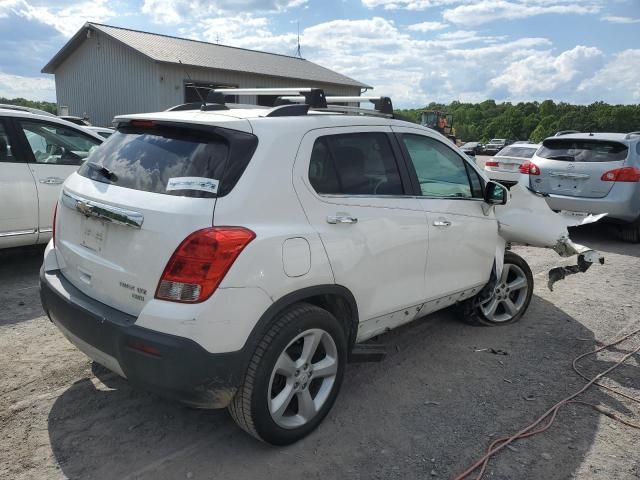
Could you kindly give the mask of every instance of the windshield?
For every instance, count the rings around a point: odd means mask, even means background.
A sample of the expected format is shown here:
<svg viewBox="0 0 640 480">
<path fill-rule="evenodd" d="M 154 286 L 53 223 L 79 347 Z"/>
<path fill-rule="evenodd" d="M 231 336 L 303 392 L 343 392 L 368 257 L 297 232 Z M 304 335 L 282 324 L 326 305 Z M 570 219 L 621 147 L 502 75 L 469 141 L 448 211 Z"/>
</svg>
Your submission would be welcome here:
<svg viewBox="0 0 640 480">
<path fill-rule="evenodd" d="M 628 147 L 621 143 L 609 141 L 589 140 L 553 139 L 545 140 L 543 145 L 537 154 L 541 158 L 564 161 L 585 162 L 605 162 L 618 161 L 626 159 L 628 152 Z"/>
<path fill-rule="evenodd" d="M 88 162 L 79 169 L 79 174 L 96 181 L 113 184 L 121 187 L 162 194 L 202 198 L 212 198 L 225 195 L 231 190 L 245 169 L 257 145 L 257 138 L 251 134 L 219 128 L 206 132 L 184 128 L 157 126 L 153 128 L 138 129 L 129 127 L 121 127 L 98 149 L 91 156 Z"/>
<path fill-rule="evenodd" d="M 503 143 L 506 141 L 503 139 L 493 139 L 488 143 Z"/>
<path fill-rule="evenodd" d="M 505 156 L 521 158 L 527 159 L 532 158 L 538 147 L 509 146 L 503 149 L 499 152 L 499 156 Z"/>
<path fill-rule="evenodd" d="M 477 146 L 479 144 L 476 142 L 468 142 L 463 145 L 462 144 L 462 148 L 472 148 Z"/>
</svg>

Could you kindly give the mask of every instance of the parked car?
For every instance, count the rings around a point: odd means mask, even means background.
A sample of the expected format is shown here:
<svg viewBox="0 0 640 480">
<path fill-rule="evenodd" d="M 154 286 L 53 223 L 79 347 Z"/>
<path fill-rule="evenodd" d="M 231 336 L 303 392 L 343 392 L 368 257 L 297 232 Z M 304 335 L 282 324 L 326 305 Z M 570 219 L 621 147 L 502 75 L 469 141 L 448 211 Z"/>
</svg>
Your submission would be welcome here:
<svg viewBox="0 0 640 480">
<path fill-rule="evenodd" d="M 520 168 L 523 162 L 532 158 L 536 151 L 540 146 L 539 144 L 525 143 L 515 143 L 504 148 L 497 153 L 492 160 L 485 161 L 485 171 L 489 178 L 499 182 L 509 187 L 517 183 L 520 177 Z"/>
<path fill-rule="evenodd" d="M 388 118 L 309 110 L 309 105 L 288 105 L 267 109 L 173 111 L 116 117 L 117 131 L 64 185 L 56 213 L 56 233 L 46 249 L 41 277 L 43 309 L 67 338 L 88 356 L 137 385 L 200 408 L 227 408 L 239 426 L 255 437 L 272 444 L 290 444 L 316 428 L 336 400 L 348 358 L 357 359 L 363 341 L 454 303 L 465 320 L 478 325 L 505 325 L 522 319 L 531 299 L 534 278 L 525 260 L 505 249 L 509 230 L 527 243 L 553 246 L 566 240 L 566 228 L 550 236 L 543 216 L 558 217 L 543 203 L 543 212 L 535 212 L 525 197 L 526 213 L 508 209 L 506 188 L 490 180 L 452 143 L 431 129 Z M 499 234 L 497 215 L 514 216 Z M 516 194 L 538 198 L 524 188 Z"/>
<path fill-rule="evenodd" d="M 0 248 L 29 245 L 39 243 L 47 243 L 51 237 L 53 212 L 64 180 L 77 169 L 92 149 L 102 143 L 103 138 L 54 116 L 35 114 L 28 111 L 0 108 L 0 206 Z"/>
<path fill-rule="evenodd" d="M 514 141 L 506 139 L 500 139 L 496 138 L 491 140 L 488 143 L 484 145 L 483 152 L 486 155 L 494 155 L 506 146 L 511 144 Z"/>
<path fill-rule="evenodd" d="M 98 134 L 100 136 L 104 138 L 109 138 L 114 132 L 115 134 L 115 130 L 111 128 L 92 126 L 86 126 L 84 128 Z"/>
<path fill-rule="evenodd" d="M 62 119 L 80 126 L 88 127 L 93 125 L 85 118 L 76 116 L 64 115 L 58 117 Z"/>
<path fill-rule="evenodd" d="M 26 112 L 41 115 L 47 116 L 51 116 L 55 117 L 55 115 L 49 112 L 42 110 L 18 105 L 8 104 L 0 104 L 0 109 L 5 110 L 10 110 Z"/>
<path fill-rule="evenodd" d="M 460 147 L 460 148 L 463 152 L 469 156 L 475 157 L 475 155 L 482 153 L 482 146 L 483 145 L 478 142 L 467 142 Z"/>
<path fill-rule="evenodd" d="M 628 134 L 614 133 L 567 133 L 545 139 L 541 147 L 529 162 L 522 166 L 522 172 L 528 174 L 530 187 L 537 192 L 544 194 L 548 204 L 553 210 L 567 210 L 587 212 L 596 214 L 607 213 L 605 220 L 618 224 L 622 235 L 625 240 L 633 242 L 640 242 L 640 131 Z"/>
</svg>

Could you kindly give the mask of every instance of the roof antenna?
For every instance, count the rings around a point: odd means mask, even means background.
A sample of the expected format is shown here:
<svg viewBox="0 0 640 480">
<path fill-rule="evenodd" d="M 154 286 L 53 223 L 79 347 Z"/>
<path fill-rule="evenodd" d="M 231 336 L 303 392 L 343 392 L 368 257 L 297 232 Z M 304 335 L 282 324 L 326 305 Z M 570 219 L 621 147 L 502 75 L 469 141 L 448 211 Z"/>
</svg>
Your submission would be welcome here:
<svg viewBox="0 0 640 480">
<path fill-rule="evenodd" d="M 188 70 L 181 60 L 178 60 L 179 62 L 183 67 L 186 74 L 188 78 L 191 83 L 192 88 L 194 88 L 196 92 L 202 103 L 201 107 L 203 110 L 205 106 L 206 108 L 206 102 L 204 98 L 193 81 L 190 75 Z"/>
<path fill-rule="evenodd" d="M 301 51 L 300 38 L 299 19 L 297 22 L 297 51 L 296 56 L 301 59 L 302 59 Z"/>
</svg>

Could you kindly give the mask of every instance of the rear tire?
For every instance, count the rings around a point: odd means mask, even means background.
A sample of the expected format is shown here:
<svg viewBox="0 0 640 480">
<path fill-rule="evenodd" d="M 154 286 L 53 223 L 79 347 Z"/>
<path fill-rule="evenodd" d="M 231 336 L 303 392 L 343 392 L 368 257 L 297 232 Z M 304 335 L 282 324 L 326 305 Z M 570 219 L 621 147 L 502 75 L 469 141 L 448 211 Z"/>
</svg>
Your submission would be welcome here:
<svg viewBox="0 0 640 480">
<path fill-rule="evenodd" d="M 275 445 L 287 445 L 295 442 L 309 434 L 320 424 L 331 408 L 338 394 L 342 380 L 347 356 L 347 344 L 345 332 L 342 325 L 330 312 L 313 305 L 300 302 L 280 314 L 259 343 L 247 369 L 244 381 L 229 406 L 230 413 L 235 422 L 244 430 L 261 441 Z"/>
<path fill-rule="evenodd" d="M 523 258 L 510 251 L 505 251 L 504 266 L 500 281 L 496 281 L 493 275 L 491 282 L 475 296 L 462 302 L 458 306 L 459 315 L 464 322 L 474 325 L 497 326 L 511 324 L 520 320 L 527 310 L 531 300 L 534 284 L 533 275 L 529 266 Z"/>
</svg>

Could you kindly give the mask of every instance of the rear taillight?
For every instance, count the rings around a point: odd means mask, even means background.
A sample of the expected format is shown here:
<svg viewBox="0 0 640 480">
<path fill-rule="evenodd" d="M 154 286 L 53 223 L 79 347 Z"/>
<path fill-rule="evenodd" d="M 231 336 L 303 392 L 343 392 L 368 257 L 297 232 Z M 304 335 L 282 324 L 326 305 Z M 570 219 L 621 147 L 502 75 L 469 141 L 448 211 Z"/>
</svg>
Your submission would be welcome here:
<svg viewBox="0 0 640 480">
<path fill-rule="evenodd" d="M 640 169 L 633 167 L 623 167 L 616 169 L 610 170 L 604 173 L 601 177 L 601 181 L 622 182 L 640 182 Z"/>
<path fill-rule="evenodd" d="M 485 164 L 485 166 L 493 167 L 497 167 L 499 165 L 497 161 L 486 161 Z"/>
<path fill-rule="evenodd" d="M 521 165 L 519 169 L 520 173 L 526 174 L 529 175 L 536 175 L 534 176 L 540 175 L 540 168 L 532 162 L 528 160 L 525 160 Z"/>
<path fill-rule="evenodd" d="M 176 302 L 193 303 L 204 301 L 212 295 L 240 253 L 255 237 L 255 233 L 243 227 L 212 227 L 197 231 L 188 236 L 179 246 L 170 259 L 165 268 L 157 288 L 155 298 Z"/>
<path fill-rule="evenodd" d="M 53 244 L 55 248 L 56 242 L 56 227 L 57 211 L 58 203 L 56 203 L 54 210 L 53 217 L 52 232 Z"/>
<path fill-rule="evenodd" d="M 152 128 L 155 126 L 155 122 L 151 120 L 131 120 L 130 125 L 131 126 L 137 128 L 145 129 L 146 128 Z"/>
</svg>

